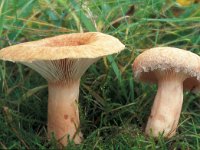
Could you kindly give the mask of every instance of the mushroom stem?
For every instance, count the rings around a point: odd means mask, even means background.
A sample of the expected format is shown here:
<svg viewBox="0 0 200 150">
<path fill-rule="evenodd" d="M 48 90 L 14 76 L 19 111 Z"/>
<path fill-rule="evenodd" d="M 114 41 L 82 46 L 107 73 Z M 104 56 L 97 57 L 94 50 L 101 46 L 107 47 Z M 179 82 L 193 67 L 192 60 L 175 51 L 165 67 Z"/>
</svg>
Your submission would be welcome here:
<svg viewBox="0 0 200 150">
<path fill-rule="evenodd" d="M 79 126 L 80 125 L 79 116 L 78 104 L 79 88 L 80 80 L 76 80 L 78 81 L 74 81 L 67 84 L 59 83 L 48 83 L 48 90 L 49 94 L 48 103 L 48 137 L 51 138 L 53 134 L 57 140 L 63 145 L 67 145 L 68 141 L 68 138 L 73 140 L 77 145 L 81 142 L 82 136 L 81 132 L 78 132 Z"/>
<path fill-rule="evenodd" d="M 167 74 L 169 73 L 164 72 L 160 73 L 156 74 L 156 75 L 158 79 L 158 89 L 154 102 L 148 122 L 146 128 L 146 134 L 151 135 L 155 136 L 153 137 L 158 137 L 160 132 L 161 135 L 163 132 L 163 136 L 169 138 L 175 135 L 177 126 L 178 124 L 182 106 L 183 100 L 183 82 L 185 79 L 185 75 L 181 75 L 177 73 Z"/>
</svg>

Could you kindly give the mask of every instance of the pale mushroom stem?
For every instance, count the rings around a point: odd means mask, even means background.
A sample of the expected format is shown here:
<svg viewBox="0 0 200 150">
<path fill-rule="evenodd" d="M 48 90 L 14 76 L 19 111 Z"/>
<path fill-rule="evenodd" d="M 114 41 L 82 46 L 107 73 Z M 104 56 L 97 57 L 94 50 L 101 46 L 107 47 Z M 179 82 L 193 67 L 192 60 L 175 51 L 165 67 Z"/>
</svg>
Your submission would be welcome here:
<svg viewBox="0 0 200 150">
<path fill-rule="evenodd" d="M 178 73 L 164 72 L 162 73 L 156 73 L 156 75 L 158 79 L 158 89 L 154 102 L 153 106 L 151 110 L 151 114 L 148 120 L 146 128 L 146 134 L 156 137 L 163 133 L 163 136 L 169 138 L 175 135 L 181 111 L 183 100 L 183 82 L 186 78 L 185 75 L 182 75 Z"/>
<path fill-rule="evenodd" d="M 79 91 L 80 80 L 76 80 L 67 84 L 62 83 L 64 82 L 58 83 L 48 83 L 48 90 L 49 94 L 48 103 L 48 137 L 51 138 L 53 134 L 57 140 L 63 145 L 67 145 L 69 139 L 73 140 L 76 144 L 80 143 L 82 139 L 82 134 L 83 133 L 79 132 L 79 127 L 80 123 L 79 118 L 78 101 Z"/>
</svg>

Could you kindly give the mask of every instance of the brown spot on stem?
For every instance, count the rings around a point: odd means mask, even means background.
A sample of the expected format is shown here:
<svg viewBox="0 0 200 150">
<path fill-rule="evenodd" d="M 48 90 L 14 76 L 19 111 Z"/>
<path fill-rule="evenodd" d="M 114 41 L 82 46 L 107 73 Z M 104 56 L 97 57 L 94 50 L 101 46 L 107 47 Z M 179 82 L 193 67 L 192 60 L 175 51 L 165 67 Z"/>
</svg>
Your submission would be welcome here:
<svg viewBox="0 0 200 150">
<path fill-rule="evenodd" d="M 65 121 L 66 120 L 68 119 L 68 115 L 66 113 L 64 116 Z"/>
</svg>

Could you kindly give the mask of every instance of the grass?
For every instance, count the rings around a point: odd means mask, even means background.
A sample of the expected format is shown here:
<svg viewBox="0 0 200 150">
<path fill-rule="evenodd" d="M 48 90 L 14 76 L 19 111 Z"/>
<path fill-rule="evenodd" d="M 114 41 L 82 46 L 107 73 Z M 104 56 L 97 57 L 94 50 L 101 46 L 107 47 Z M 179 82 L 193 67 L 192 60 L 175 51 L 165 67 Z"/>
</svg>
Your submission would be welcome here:
<svg viewBox="0 0 200 150">
<path fill-rule="evenodd" d="M 187 7 L 180 7 L 172 0 L 92 0 L 88 1 L 62 0 L 0 0 L 0 48 L 23 42 L 40 39 L 56 35 L 77 32 L 94 31 L 98 31 L 112 35 L 120 39 L 126 46 L 126 50 L 119 54 L 103 58 L 89 68 L 82 78 L 80 90 L 80 105 L 81 129 L 84 134 L 84 140 L 82 144 L 76 145 L 72 142 L 65 148 L 68 149 L 163 149 L 200 149 L 200 95 L 189 92 L 184 92 L 184 102 L 178 129 L 176 136 L 170 139 L 164 139 L 161 135 L 156 141 L 153 137 L 145 137 L 144 130 L 154 97 L 157 89 L 155 85 L 144 84 L 135 82 L 132 76 L 131 64 L 136 56 L 146 49 L 156 46 L 172 46 L 188 50 L 200 55 L 200 4 L 194 4 Z M 38 74 L 34 71 L 22 65 L 1 61 L 0 66 L 0 149 L 56 149 L 57 145 L 54 139 L 48 141 L 46 137 L 47 95 L 46 81 Z"/>
</svg>

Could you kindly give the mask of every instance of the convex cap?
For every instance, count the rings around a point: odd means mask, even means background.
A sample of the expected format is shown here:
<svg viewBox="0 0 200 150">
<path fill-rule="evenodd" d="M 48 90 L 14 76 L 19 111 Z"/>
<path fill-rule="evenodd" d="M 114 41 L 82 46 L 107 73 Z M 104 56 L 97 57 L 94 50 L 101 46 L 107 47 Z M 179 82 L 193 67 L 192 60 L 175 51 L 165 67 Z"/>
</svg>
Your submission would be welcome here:
<svg viewBox="0 0 200 150">
<path fill-rule="evenodd" d="M 197 55 L 191 52 L 184 50 L 176 48 L 170 47 L 157 47 L 145 51 L 136 58 L 133 65 L 133 70 L 135 78 L 143 81 L 152 82 L 157 82 L 157 79 L 154 71 L 167 71 L 169 70 L 175 72 L 184 74 L 188 76 L 188 77 L 184 82 L 183 84 L 185 89 L 192 89 L 198 86 L 200 78 L 200 57 Z"/>
</svg>

